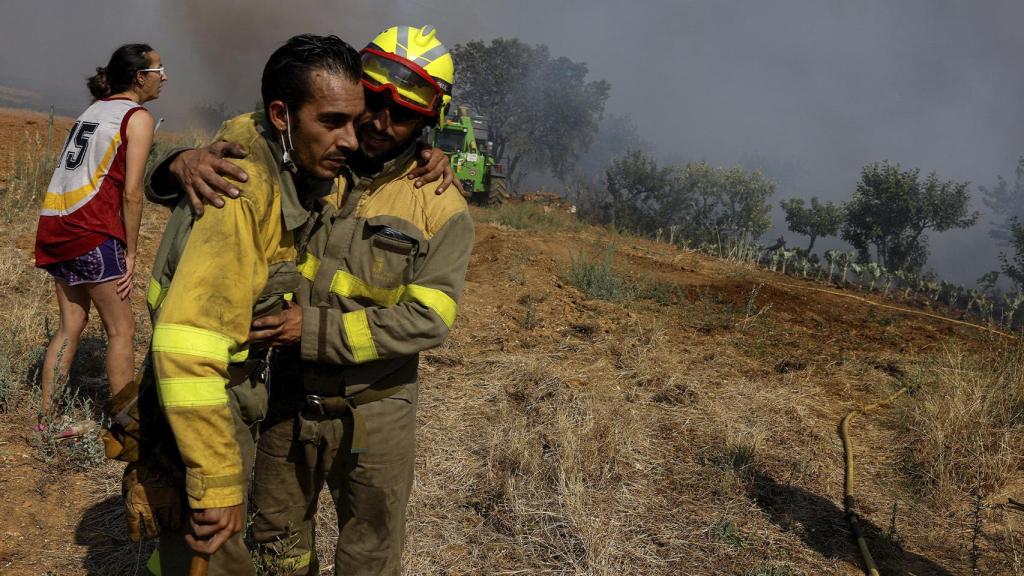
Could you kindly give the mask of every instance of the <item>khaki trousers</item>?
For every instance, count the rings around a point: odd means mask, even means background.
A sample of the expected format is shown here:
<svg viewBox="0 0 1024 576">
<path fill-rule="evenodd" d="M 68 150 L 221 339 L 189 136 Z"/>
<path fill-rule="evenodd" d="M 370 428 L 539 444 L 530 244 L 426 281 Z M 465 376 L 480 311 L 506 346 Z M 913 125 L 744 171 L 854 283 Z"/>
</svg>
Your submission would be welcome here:
<svg viewBox="0 0 1024 576">
<path fill-rule="evenodd" d="M 372 574 L 400 574 L 405 530 L 406 510 L 413 479 L 415 452 L 415 421 L 417 386 L 413 383 L 404 385 L 393 395 L 355 408 L 365 424 L 367 451 L 359 454 L 350 453 L 352 418 L 315 418 L 306 416 L 291 402 L 292 410 L 272 411 L 261 434 L 256 456 L 252 495 L 254 507 L 253 536 L 262 551 L 261 560 L 272 574 L 312 575 L 319 574 L 319 561 L 316 555 L 315 519 L 320 491 L 327 484 L 337 512 L 339 536 L 334 561 L 337 576 Z"/>
</svg>

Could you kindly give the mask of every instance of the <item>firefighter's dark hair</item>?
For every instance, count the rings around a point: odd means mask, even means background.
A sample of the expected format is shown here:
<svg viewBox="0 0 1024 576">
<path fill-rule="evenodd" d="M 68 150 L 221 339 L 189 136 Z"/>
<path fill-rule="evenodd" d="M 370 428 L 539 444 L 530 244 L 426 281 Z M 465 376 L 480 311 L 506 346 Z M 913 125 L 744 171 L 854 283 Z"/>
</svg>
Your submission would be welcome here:
<svg viewBox="0 0 1024 576">
<path fill-rule="evenodd" d="M 149 53 L 153 50 L 150 45 L 142 43 L 124 44 L 116 49 L 111 56 L 107 66 L 96 68 L 96 74 L 87 80 L 87 86 L 94 99 L 106 98 L 113 94 L 123 92 L 132 86 L 137 72 L 150 67 Z"/>
<path fill-rule="evenodd" d="M 269 113 L 269 104 L 276 100 L 284 102 L 294 115 L 311 97 L 310 74 L 311 70 L 323 70 L 342 75 L 353 82 L 358 83 L 362 73 L 360 59 L 356 50 L 335 35 L 324 36 L 303 34 L 291 38 L 271 55 L 264 69 L 261 82 L 261 95 L 265 112 Z"/>
</svg>

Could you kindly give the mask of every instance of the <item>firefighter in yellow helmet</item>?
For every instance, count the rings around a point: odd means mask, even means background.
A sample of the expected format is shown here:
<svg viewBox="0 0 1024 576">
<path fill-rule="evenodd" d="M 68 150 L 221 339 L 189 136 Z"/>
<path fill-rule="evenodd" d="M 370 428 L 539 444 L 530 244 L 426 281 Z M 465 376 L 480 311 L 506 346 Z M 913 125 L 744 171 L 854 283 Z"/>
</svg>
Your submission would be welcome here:
<svg viewBox="0 0 1024 576">
<path fill-rule="evenodd" d="M 443 115 L 450 103 L 454 71 L 453 61 L 448 49 L 436 38 L 436 31 L 431 25 L 417 29 L 406 26 L 398 26 L 387 29 L 379 35 L 362 51 L 363 83 L 366 89 L 376 93 L 389 91 L 394 100 L 404 106 L 428 116 Z"/>
<path fill-rule="evenodd" d="M 269 412 L 258 443 L 253 484 L 253 536 L 270 571 L 282 574 L 319 574 L 314 528 L 319 493 L 326 482 L 337 510 L 339 539 L 334 561 L 336 574 L 400 574 L 406 511 L 414 473 L 418 353 L 442 344 L 455 320 L 475 231 L 464 198 L 453 187 L 436 196 L 433 187 L 417 188 L 407 175 L 416 166 L 417 138 L 424 129 L 439 122 L 451 98 L 453 67 L 451 56 L 431 27 L 396 26 L 382 32 L 361 53 L 366 111 L 357 129 L 361 153 L 350 157 L 348 178 L 338 192 L 325 197 L 303 243 L 298 267 L 301 277 L 293 305 L 279 314 L 254 321 L 250 341 L 274 345 L 278 351 L 271 373 L 275 382 L 288 383 L 270 388 Z"/>
</svg>

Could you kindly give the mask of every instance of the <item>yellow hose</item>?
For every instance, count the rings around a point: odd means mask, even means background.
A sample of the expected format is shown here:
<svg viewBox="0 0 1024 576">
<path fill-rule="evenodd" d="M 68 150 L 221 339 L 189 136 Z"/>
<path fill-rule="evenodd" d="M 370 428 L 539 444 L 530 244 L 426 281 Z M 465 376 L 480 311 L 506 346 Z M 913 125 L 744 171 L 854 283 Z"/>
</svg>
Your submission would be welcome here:
<svg viewBox="0 0 1024 576">
<path fill-rule="evenodd" d="M 842 419 L 840 425 L 840 434 L 843 444 L 845 459 L 844 494 L 844 510 L 852 531 L 865 564 L 867 572 L 870 576 L 880 576 L 861 528 L 853 494 L 854 482 L 853 447 L 849 434 L 849 427 L 854 418 L 859 414 L 867 414 L 894 401 L 909 390 L 909 386 L 904 386 L 884 400 L 849 412 Z"/>
<path fill-rule="evenodd" d="M 896 311 L 907 314 L 913 314 L 926 317 L 945 322 L 964 326 L 988 332 L 997 335 L 1010 338 L 1015 338 L 1014 335 L 997 329 L 973 323 L 926 312 L 877 302 L 861 296 L 844 292 L 810 286 L 787 283 L 788 282 L 773 282 L 773 284 L 786 287 L 815 291 L 863 302 L 873 306 Z"/>
</svg>

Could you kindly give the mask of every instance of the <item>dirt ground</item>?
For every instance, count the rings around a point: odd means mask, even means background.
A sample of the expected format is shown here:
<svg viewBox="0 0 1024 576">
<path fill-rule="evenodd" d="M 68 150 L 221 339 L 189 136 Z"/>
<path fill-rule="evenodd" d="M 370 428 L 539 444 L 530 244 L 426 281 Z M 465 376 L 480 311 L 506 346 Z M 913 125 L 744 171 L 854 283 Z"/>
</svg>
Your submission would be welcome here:
<svg viewBox="0 0 1024 576">
<path fill-rule="evenodd" d="M 1 186 L 14 166 L 15 161 L 26 142 L 33 144 L 37 138 L 45 144 L 47 134 L 48 114 L 35 111 L 0 107 L 0 184 Z M 73 123 L 73 119 L 65 117 L 55 118 L 52 140 L 53 145 L 58 148 L 63 145 L 68 131 Z"/>
<path fill-rule="evenodd" d="M 892 375 L 933 363 L 953 350 L 970 354 L 1000 345 L 1007 338 L 948 318 L 920 303 L 897 301 L 783 275 L 654 242 L 587 227 L 565 231 L 519 230 L 488 222 L 493 212 L 474 209 L 477 237 L 457 324 L 447 345 L 423 355 L 419 403 L 417 478 L 410 510 L 406 571 L 411 574 L 555 573 L 592 574 L 862 574 L 863 564 L 842 515 L 843 461 L 836 426 L 848 410 L 882 399 L 897 386 Z M 0 417 L 0 574 L 137 574 L 150 548 L 126 540 L 119 500 L 119 465 L 105 464 L 83 470 L 57 469 L 41 461 L 30 437 L 34 412 L 28 400 Z M 856 422 L 857 492 L 867 536 L 883 574 L 1019 574 L 1017 516 L 1001 504 L 1021 485 L 1021 475 L 987 495 L 979 511 L 970 497 L 938 505 L 921 494 L 902 469 L 908 448 L 898 410 L 885 409 Z M 32 221 L 0 230 L 0 272 L 13 270 L 0 283 L 0 327 L 44 344 L 43 319 L 53 322 L 57 310 L 44 275 L 31 269 Z M 666 295 L 615 302 L 587 298 L 566 279 L 573 258 L 614 246 L 615 264 L 635 281 L 673 287 Z M 149 338 L 143 300 L 145 276 L 164 222 L 163 209 L 147 204 L 136 294 L 140 357 Z M 45 115 L 0 110 L 1 163 L 26 127 L 45 125 Z M 102 365 L 92 361 L 79 371 L 84 394 L 102 398 Z M 86 354 L 102 354 L 102 331 L 93 322 Z M 322 551 L 330 551 L 330 516 L 324 516 Z"/>
</svg>

